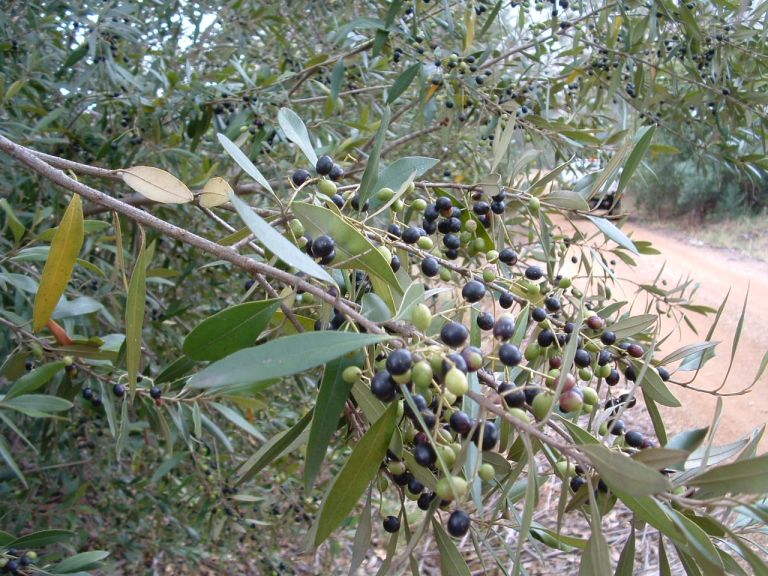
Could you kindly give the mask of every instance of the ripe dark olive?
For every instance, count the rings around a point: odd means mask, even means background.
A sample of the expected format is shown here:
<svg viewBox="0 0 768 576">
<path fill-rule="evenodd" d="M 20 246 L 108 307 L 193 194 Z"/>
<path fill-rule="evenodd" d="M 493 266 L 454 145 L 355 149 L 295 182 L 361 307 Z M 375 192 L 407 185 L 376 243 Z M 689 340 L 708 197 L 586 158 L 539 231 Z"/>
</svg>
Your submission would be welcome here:
<svg viewBox="0 0 768 576">
<path fill-rule="evenodd" d="M 324 176 L 330 174 L 334 164 L 332 159 L 329 156 L 325 155 L 318 158 L 316 163 L 315 168 L 318 174 Z"/>
<path fill-rule="evenodd" d="M 471 280 L 466 283 L 462 289 L 462 295 L 464 299 L 471 303 L 479 302 L 485 294 L 486 289 L 484 284 L 476 280 Z"/>
<path fill-rule="evenodd" d="M 417 242 L 421 235 L 418 228 L 412 227 L 408 227 L 403 231 L 402 235 L 402 239 L 404 243 L 409 244 L 413 244 Z"/>
<path fill-rule="evenodd" d="M 494 326 L 495 322 L 494 318 L 491 314 L 486 312 L 483 312 L 478 315 L 476 320 L 478 327 L 482 330 L 486 331 L 491 330 Z"/>
<path fill-rule="evenodd" d="M 619 420 L 608 421 L 608 429 L 611 434 L 615 436 L 619 436 L 623 434 L 625 430 L 625 424 L 623 420 L 617 419 Z"/>
<path fill-rule="evenodd" d="M 329 235 L 321 235 L 313 240 L 311 249 L 312 255 L 316 258 L 325 258 L 335 250 L 335 241 Z"/>
<path fill-rule="evenodd" d="M 413 494 L 421 494 L 424 489 L 424 485 L 414 477 L 409 480 L 408 485 L 408 490 Z"/>
<path fill-rule="evenodd" d="M 393 272 L 397 272 L 400 268 L 401 267 L 401 263 L 399 258 L 397 255 L 393 255 L 390 262 L 390 266 Z"/>
<path fill-rule="evenodd" d="M 577 366 L 582 368 L 589 367 L 591 363 L 592 359 L 588 351 L 584 349 L 578 349 L 575 354 L 574 358 L 574 362 Z"/>
<path fill-rule="evenodd" d="M 610 375 L 605 378 L 606 384 L 609 386 L 614 386 L 619 383 L 620 379 L 620 374 L 616 369 L 612 369 Z"/>
<path fill-rule="evenodd" d="M 510 339 L 514 335 L 515 329 L 515 324 L 513 318 L 507 314 L 497 319 L 494 325 L 493 334 L 496 339 L 503 341 Z"/>
<path fill-rule="evenodd" d="M 445 258 L 449 260 L 454 260 L 458 258 L 458 254 L 459 254 L 457 249 L 447 249 L 444 254 Z"/>
<path fill-rule="evenodd" d="M 582 486 L 586 485 L 586 479 L 581 476 L 575 476 L 571 478 L 569 483 L 570 487 L 573 492 L 577 492 Z"/>
<path fill-rule="evenodd" d="M 439 216 L 439 211 L 435 204 L 429 204 L 424 211 L 424 219 L 430 221 L 436 221 Z"/>
<path fill-rule="evenodd" d="M 642 346 L 633 343 L 629 345 L 627 349 L 627 353 L 634 358 L 640 358 L 644 355 L 644 350 Z"/>
<path fill-rule="evenodd" d="M 443 326 L 440 333 L 441 340 L 447 345 L 456 348 L 464 344 L 469 334 L 468 330 L 464 325 L 454 321 L 450 321 Z"/>
<path fill-rule="evenodd" d="M 396 398 L 397 392 L 396 384 L 393 380 L 390 373 L 385 370 L 383 370 L 376 373 L 371 380 L 371 391 L 375 397 L 384 402 L 391 402 Z"/>
<path fill-rule="evenodd" d="M 94 391 L 93 389 L 89 387 L 85 387 L 82 391 L 82 397 L 86 400 L 91 400 L 94 396 Z"/>
<path fill-rule="evenodd" d="M 597 315 L 593 315 L 587 319 L 586 323 L 588 327 L 594 330 L 598 330 L 602 328 L 605 322 Z"/>
<path fill-rule="evenodd" d="M 504 213 L 506 206 L 505 202 L 496 200 L 491 202 L 491 211 L 495 214 L 500 215 Z"/>
<path fill-rule="evenodd" d="M 657 366 L 657 371 L 662 381 L 668 381 L 670 377 L 670 373 L 669 372 L 666 368 L 659 366 L 658 368 Z"/>
<path fill-rule="evenodd" d="M 479 216 L 481 216 L 489 213 L 490 209 L 490 205 L 484 201 L 478 201 L 473 206 L 473 212 Z"/>
<path fill-rule="evenodd" d="M 522 361 L 523 357 L 522 353 L 518 347 L 512 344 L 505 343 L 499 349 L 499 359 L 504 365 L 512 367 L 517 366 Z"/>
<path fill-rule="evenodd" d="M 418 444 L 414 446 L 413 453 L 416 463 L 422 466 L 427 467 L 434 465 L 436 461 L 436 453 L 430 444 Z"/>
<path fill-rule="evenodd" d="M 422 223 L 422 228 L 424 229 L 427 234 L 433 234 L 436 232 L 437 228 L 435 221 L 430 221 L 425 219 Z"/>
<path fill-rule="evenodd" d="M 629 446 L 635 448 L 640 449 L 645 439 L 644 435 L 641 432 L 632 430 L 625 433 L 625 443 Z"/>
<path fill-rule="evenodd" d="M 162 394 L 162 389 L 156 386 L 154 386 L 150 388 L 149 393 L 151 398 L 156 400 L 161 398 Z"/>
<path fill-rule="evenodd" d="M 627 409 L 632 408 L 636 405 L 637 401 L 636 397 L 632 396 L 631 398 L 629 393 L 623 393 L 618 398 L 618 403 L 623 404 L 627 404 Z"/>
<path fill-rule="evenodd" d="M 526 404 L 531 405 L 536 396 L 542 392 L 542 389 L 538 387 L 528 387 L 524 389 L 524 392 Z"/>
<path fill-rule="evenodd" d="M 625 368 L 624 373 L 625 378 L 629 381 L 634 382 L 636 381 L 637 377 L 637 373 L 635 367 L 632 365 L 630 365 Z"/>
<path fill-rule="evenodd" d="M 488 451 L 493 449 L 499 441 L 499 433 L 496 425 L 492 422 L 486 421 L 482 428 L 483 428 L 482 435 L 482 439 L 480 446 L 483 451 Z M 473 440 L 476 444 L 479 442 L 480 430 L 480 426 L 478 426 L 473 435 Z"/>
<path fill-rule="evenodd" d="M 525 394 L 523 390 L 507 382 L 502 382 L 498 388 L 498 392 L 502 397 L 506 405 L 511 408 L 523 408 L 525 404 Z"/>
<path fill-rule="evenodd" d="M 447 355 L 442 365 L 443 371 L 446 374 L 453 366 L 466 375 L 468 372 L 468 366 L 464 357 L 460 354 L 454 352 Z"/>
<path fill-rule="evenodd" d="M 437 420 L 435 413 L 432 410 L 426 409 L 420 412 L 421 417 L 424 423 L 427 428 L 432 429 L 435 427 Z"/>
<path fill-rule="evenodd" d="M 446 248 L 451 249 L 456 249 L 460 248 L 461 243 L 459 237 L 453 234 L 449 233 L 443 237 L 443 244 Z"/>
<path fill-rule="evenodd" d="M 400 527 L 400 521 L 397 517 L 393 516 L 387 516 L 383 522 L 383 527 L 386 532 L 391 533 L 395 533 L 399 531 Z"/>
<path fill-rule="evenodd" d="M 434 492 L 423 492 L 419 497 L 417 501 L 417 505 L 420 509 L 425 511 L 429 509 L 431 502 L 435 499 L 436 495 Z"/>
<path fill-rule="evenodd" d="M 122 384 L 119 383 L 114 385 L 112 390 L 113 390 L 114 395 L 118 397 L 122 397 L 125 395 L 126 391 L 126 387 Z"/>
<path fill-rule="evenodd" d="M 469 531 L 470 525 L 470 519 L 467 513 L 461 510 L 455 510 L 449 517 L 447 524 L 447 530 L 450 535 L 456 538 L 461 538 Z"/>
<path fill-rule="evenodd" d="M 574 331 L 575 327 L 575 324 L 571 322 L 566 322 L 564 326 L 564 331 L 566 334 L 570 334 Z"/>
<path fill-rule="evenodd" d="M 553 344 L 555 337 L 554 333 L 550 329 L 546 329 L 541 331 L 537 337 L 537 341 L 540 347 L 547 347 Z"/>
<path fill-rule="evenodd" d="M 462 225 L 461 220 L 457 217 L 452 217 L 448 219 L 448 231 L 450 232 L 457 233 L 461 231 Z"/>
<path fill-rule="evenodd" d="M 410 351 L 404 348 L 400 348 L 390 353 L 386 360 L 386 369 L 393 375 L 401 375 L 406 373 L 412 366 L 412 355 Z"/>
<path fill-rule="evenodd" d="M 527 279 L 535 281 L 540 279 L 544 276 L 544 272 L 540 267 L 536 266 L 531 266 L 525 269 L 525 276 Z"/>
<path fill-rule="evenodd" d="M 444 197 L 438 197 L 435 202 L 435 206 L 437 210 L 447 216 L 450 216 L 453 207 L 451 199 L 447 197 L 443 196 Z"/>
<path fill-rule="evenodd" d="M 391 223 L 387 229 L 388 234 L 390 238 L 395 239 L 400 238 L 402 233 L 400 226 L 395 223 Z"/>
<path fill-rule="evenodd" d="M 402 474 L 392 476 L 393 480 L 397 485 L 402 486 L 406 486 L 410 480 L 413 476 L 409 472 L 405 472 Z"/>
<path fill-rule="evenodd" d="M 336 194 L 331 197 L 331 199 L 336 206 L 341 210 L 344 206 L 345 202 L 343 197 L 339 194 Z"/>
<path fill-rule="evenodd" d="M 547 312 L 543 307 L 534 308 L 531 314 L 532 318 L 537 322 L 541 322 L 545 320 L 547 316 Z"/>
<path fill-rule="evenodd" d="M 291 179 L 294 185 L 298 187 L 302 185 L 306 182 L 311 178 L 311 174 L 306 170 L 302 169 L 298 169 L 291 174 Z"/>
<path fill-rule="evenodd" d="M 359 201 L 359 197 L 360 196 L 356 195 L 352 198 L 351 203 L 351 205 L 354 210 L 361 210 L 361 209 Z M 369 202 L 370 201 L 366 200 L 362 207 L 362 211 L 367 211 L 369 207 Z"/>
<path fill-rule="evenodd" d="M 325 256 L 320 259 L 320 264 L 326 265 L 331 263 L 335 258 L 336 256 L 336 252 L 334 248 L 329 254 Z"/>
<path fill-rule="evenodd" d="M 509 309 L 514 303 L 514 295 L 510 292 L 505 292 L 500 295 L 499 300 L 499 305 L 504 309 Z"/>
<path fill-rule="evenodd" d="M 613 360 L 613 354 L 609 350 L 604 349 L 599 352 L 598 358 L 598 365 L 603 366 L 607 364 Z"/>
<path fill-rule="evenodd" d="M 451 429 L 462 436 L 466 436 L 470 431 L 472 427 L 472 420 L 467 414 L 461 411 L 456 411 L 451 416 L 449 422 Z"/>
<path fill-rule="evenodd" d="M 437 259 L 433 257 L 427 257 L 422 261 L 421 268 L 422 272 L 428 277 L 434 277 L 438 275 L 440 270 L 440 265 Z"/>
<path fill-rule="evenodd" d="M 498 256 L 499 260 L 503 263 L 511 266 L 517 263 L 518 257 L 517 253 L 513 250 L 509 248 L 505 248 L 500 251 Z"/>
<path fill-rule="evenodd" d="M 546 308 L 549 312 L 556 312 L 560 310 L 561 306 L 560 300 L 555 297 L 550 297 L 545 300 L 545 304 Z"/>
<path fill-rule="evenodd" d="M 344 176 L 344 171 L 342 167 L 337 164 L 333 164 L 333 165 L 328 175 L 332 181 L 337 181 L 341 180 Z"/>
</svg>

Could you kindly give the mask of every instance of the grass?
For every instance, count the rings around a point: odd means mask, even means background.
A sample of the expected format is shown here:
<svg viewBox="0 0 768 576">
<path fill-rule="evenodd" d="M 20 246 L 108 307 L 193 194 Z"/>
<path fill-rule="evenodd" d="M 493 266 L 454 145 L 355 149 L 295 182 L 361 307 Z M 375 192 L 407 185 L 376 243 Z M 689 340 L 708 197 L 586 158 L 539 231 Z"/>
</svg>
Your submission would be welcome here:
<svg viewBox="0 0 768 576">
<path fill-rule="evenodd" d="M 710 245 L 734 250 L 746 256 L 763 261 L 768 260 L 768 214 L 764 213 L 756 216 L 743 216 L 735 219 L 709 223 L 693 227 L 690 231 L 698 239 Z"/>
</svg>

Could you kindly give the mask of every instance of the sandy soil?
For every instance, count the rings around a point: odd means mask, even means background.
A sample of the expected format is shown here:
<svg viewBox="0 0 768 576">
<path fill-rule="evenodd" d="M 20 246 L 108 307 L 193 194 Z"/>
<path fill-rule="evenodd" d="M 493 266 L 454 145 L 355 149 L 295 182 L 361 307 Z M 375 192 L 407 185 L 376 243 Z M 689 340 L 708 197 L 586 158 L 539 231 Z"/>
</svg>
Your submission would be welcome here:
<svg viewBox="0 0 768 576">
<path fill-rule="evenodd" d="M 721 393 L 733 394 L 752 384 L 768 344 L 768 263 L 745 258 L 733 252 L 703 245 L 695 239 L 674 233 L 644 228 L 636 224 L 628 224 L 622 229 L 634 239 L 649 241 L 663 254 L 638 258 L 638 266 L 633 268 L 619 261 L 616 267 L 617 275 L 642 283 L 652 283 L 666 261 L 661 278 L 666 280 L 668 288 L 690 275 L 700 286 L 695 296 L 695 303 L 718 308 L 730 289 L 728 302 L 712 339 L 721 341 L 714 357 L 701 370 L 693 386 L 710 390 L 718 388 L 725 377 L 730 360 L 732 343 L 749 285 L 749 304 L 735 361 Z M 754 429 L 768 422 L 768 369 L 749 394 L 724 397 L 723 413 L 716 436 L 718 445 L 747 435 Z M 682 408 L 665 410 L 664 416 L 670 432 L 710 425 L 716 408 L 716 396 L 672 386 L 673 391 L 683 404 Z M 662 347 L 662 354 L 670 352 L 686 344 L 704 340 L 714 318 L 714 314 L 706 317 L 691 313 L 689 317 L 699 332 L 698 336 L 683 324 L 679 335 L 674 333 Z M 627 299 L 631 302 L 636 287 L 626 281 L 623 286 Z M 674 321 L 668 320 L 662 324 L 664 335 L 675 327 Z M 687 381 L 692 373 L 678 373 L 677 379 Z M 761 451 L 768 449 L 768 438 L 761 442 Z M 645 302 L 644 298 L 637 303 L 639 314 Z"/>
</svg>

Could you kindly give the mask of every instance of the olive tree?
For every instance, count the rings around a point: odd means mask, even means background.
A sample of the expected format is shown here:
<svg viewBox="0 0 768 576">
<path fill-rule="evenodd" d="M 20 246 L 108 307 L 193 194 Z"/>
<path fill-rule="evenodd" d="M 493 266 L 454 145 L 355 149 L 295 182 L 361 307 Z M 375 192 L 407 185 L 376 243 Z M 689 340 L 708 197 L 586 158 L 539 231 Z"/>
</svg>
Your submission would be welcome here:
<svg viewBox="0 0 768 576">
<path fill-rule="evenodd" d="M 695 303 L 693 283 L 636 285 L 632 302 L 615 297 L 617 259 L 630 266 L 655 248 L 622 232 L 621 198 L 638 178 L 653 179 L 643 158 L 677 151 L 653 140 L 660 133 L 687 141 L 702 160 L 765 185 L 765 4 L 725 2 L 397 2 L 193 3 L 7 2 L 0 19 L 0 150 L 2 197 L 0 425 L 1 565 L 9 573 L 140 572 L 176 562 L 192 573 L 234 562 L 250 573 L 282 573 L 303 568 L 288 558 L 314 558 L 314 570 L 400 573 L 438 565 L 444 574 L 522 573 L 531 542 L 575 557 L 583 574 L 634 574 L 640 531 L 651 534 L 659 574 L 678 564 L 688 574 L 766 574 L 765 551 L 753 537 L 764 532 L 768 461 L 756 452 L 763 431 L 721 446 L 706 427 L 669 436 L 658 406 L 684 409 L 674 393 L 679 385 L 724 397 L 720 389 L 690 382 L 716 351 L 715 330 L 723 312 Z M 659 309 L 684 325 L 692 314 L 713 316 L 709 334 L 664 355 L 659 349 L 674 333 L 660 323 Z M 627 519 L 619 537 L 620 555 L 609 550 L 606 517 L 613 510 Z M 767 356 L 738 393 L 749 393 L 766 370 Z M 603 163 L 584 175 L 578 167 L 591 157 Z M 544 492 L 557 501 L 540 517 Z M 385 560 L 369 556 L 373 541 Z M 737 354 L 739 331 L 727 354 Z"/>
</svg>

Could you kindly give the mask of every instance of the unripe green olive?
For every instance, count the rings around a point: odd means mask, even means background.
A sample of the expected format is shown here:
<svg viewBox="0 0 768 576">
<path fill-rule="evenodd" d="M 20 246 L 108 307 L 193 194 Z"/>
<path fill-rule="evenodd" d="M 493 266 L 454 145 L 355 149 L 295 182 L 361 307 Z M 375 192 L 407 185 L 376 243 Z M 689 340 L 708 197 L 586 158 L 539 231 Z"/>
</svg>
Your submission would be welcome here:
<svg viewBox="0 0 768 576">
<path fill-rule="evenodd" d="M 390 250 L 385 246 L 379 246 L 377 249 L 382 255 L 387 262 L 390 262 L 392 259 L 392 255 Z"/>
<path fill-rule="evenodd" d="M 599 402 L 599 398 L 598 394 L 596 390 L 590 387 L 583 387 L 582 390 L 585 405 L 589 405 L 591 406 L 595 405 Z"/>
<path fill-rule="evenodd" d="M 488 482 L 494 479 L 496 474 L 495 468 L 491 464 L 487 463 L 483 463 L 478 470 L 478 476 L 484 481 Z"/>
<path fill-rule="evenodd" d="M 297 219 L 292 219 L 289 223 L 289 227 L 294 236 L 297 237 L 304 235 L 305 229 L 301 221 Z"/>
<path fill-rule="evenodd" d="M 486 243 L 485 239 L 481 237 L 477 237 L 473 242 L 472 247 L 476 252 L 484 252 L 486 248 Z"/>
<path fill-rule="evenodd" d="M 451 501 L 455 498 L 461 499 L 467 494 L 468 488 L 467 480 L 459 476 L 442 477 L 437 483 L 435 491 L 438 497 L 443 500 Z"/>
<path fill-rule="evenodd" d="M 491 250 L 487 252 L 486 257 L 488 262 L 490 263 L 494 263 L 498 260 L 499 252 L 496 250 Z"/>
<path fill-rule="evenodd" d="M 578 372 L 579 379 L 583 381 L 587 382 L 591 380 L 593 376 L 593 371 L 589 368 L 581 368 Z"/>
<path fill-rule="evenodd" d="M 477 229 L 477 222 L 474 220 L 470 218 L 463 225 L 462 229 L 467 231 L 470 232 L 475 232 Z"/>
<path fill-rule="evenodd" d="M 442 267 L 439 274 L 442 281 L 447 282 L 451 281 L 451 272 L 448 268 Z"/>
<path fill-rule="evenodd" d="M 451 446 L 442 446 L 437 446 L 437 450 L 442 460 L 448 468 L 451 468 L 455 462 L 457 457 L 454 451 Z"/>
<path fill-rule="evenodd" d="M 411 203 L 411 208 L 416 211 L 421 212 L 425 210 L 427 206 L 427 202 L 424 199 L 418 198 Z"/>
<path fill-rule="evenodd" d="M 325 195 L 330 197 L 334 196 L 337 192 L 337 185 L 333 181 L 325 179 L 317 181 L 318 190 Z"/>
<path fill-rule="evenodd" d="M 404 462 L 400 461 L 392 461 L 387 464 L 387 467 L 391 474 L 396 476 L 404 474 L 406 471 L 406 466 Z"/>
<path fill-rule="evenodd" d="M 522 409 L 518 408 L 512 408 L 508 410 L 509 414 L 515 418 L 524 422 L 525 423 L 530 423 L 530 418 L 529 414 Z"/>
<path fill-rule="evenodd" d="M 483 277 L 483 282 L 490 283 L 496 280 L 496 276 L 493 270 L 487 268 L 483 270 L 482 278 Z"/>
<path fill-rule="evenodd" d="M 394 201 L 390 207 L 390 209 L 394 212 L 399 212 L 403 210 L 404 208 L 404 204 L 402 200 L 403 199 L 398 198 L 398 199 Z"/>
<path fill-rule="evenodd" d="M 388 202 L 395 194 L 394 190 L 388 187 L 384 187 L 377 191 L 376 196 L 377 199 L 384 203 Z"/>
<path fill-rule="evenodd" d="M 466 375 L 457 368 L 453 367 L 447 373 L 445 377 L 445 383 L 446 389 L 456 396 L 463 396 L 468 390 L 468 383 Z"/>
<path fill-rule="evenodd" d="M 450 405 L 454 404 L 458 398 L 458 396 L 454 394 L 449 390 L 445 389 L 442 393 L 442 397 L 445 403 L 445 404 Z"/>
<path fill-rule="evenodd" d="M 380 475 L 377 481 L 378 490 L 381 492 L 385 492 L 387 489 L 389 484 L 388 480 L 384 475 Z"/>
<path fill-rule="evenodd" d="M 426 236 L 421 236 L 417 242 L 417 246 L 423 250 L 431 250 L 434 245 L 433 241 L 430 237 Z"/>
<path fill-rule="evenodd" d="M 417 388 L 427 388 L 431 385 L 433 377 L 433 369 L 429 362 L 423 360 L 416 363 L 411 370 L 411 379 Z"/>
<path fill-rule="evenodd" d="M 353 384 L 359 381 L 362 374 L 362 370 L 357 366 L 348 366 L 342 373 L 342 378 L 345 382 L 349 384 Z"/>
<path fill-rule="evenodd" d="M 539 393 L 534 399 L 531 408 L 533 414 L 538 420 L 542 420 L 545 418 L 551 407 L 553 402 L 553 396 L 548 393 Z"/>
<path fill-rule="evenodd" d="M 531 197 L 528 202 L 528 208 L 533 215 L 538 215 L 540 208 L 540 200 L 536 197 Z"/>
<path fill-rule="evenodd" d="M 527 361 L 531 362 L 535 360 L 539 357 L 541 350 L 540 346 L 535 342 L 528 344 L 525 350 L 524 356 Z"/>
<path fill-rule="evenodd" d="M 575 465 L 571 462 L 565 460 L 561 460 L 556 463 L 555 467 L 559 477 L 564 478 L 569 478 L 575 474 Z"/>
<path fill-rule="evenodd" d="M 411 382 L 412 376 L 412 370 L 407 370 L 404 374 L 396 375 L 392 375 L 392 378 L 396 383 L 405 385 Z"/>
<path fill-rule="evenodd" d="M 411 320 L 415 328 L 421 332 L 425 332 L 429 329 L 432 319 L 432 314 L 428 307 L 424 304 L 418 304 L 413 309 L 411 313 Z"/>
<path fill-rule="evenodd" d="M 561 278 L 558 283 L 559 288 L 565 289 L 570 288 L 572 284 L 572 280 L 569 278 Z"/>
</svg>

